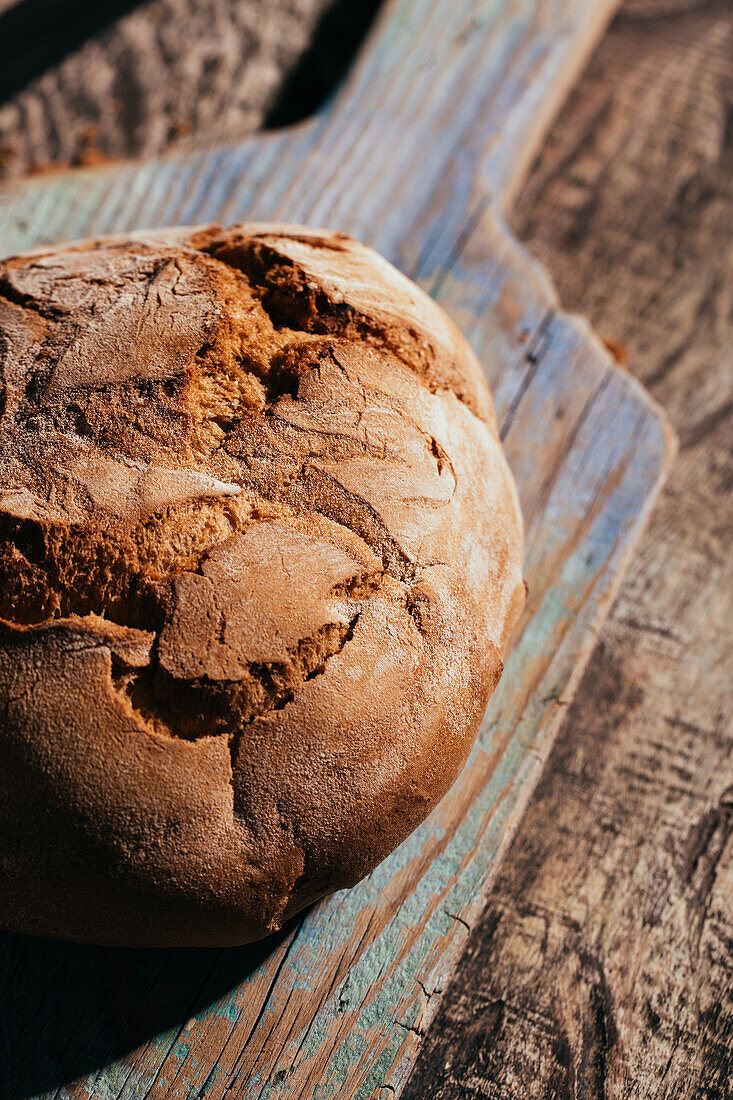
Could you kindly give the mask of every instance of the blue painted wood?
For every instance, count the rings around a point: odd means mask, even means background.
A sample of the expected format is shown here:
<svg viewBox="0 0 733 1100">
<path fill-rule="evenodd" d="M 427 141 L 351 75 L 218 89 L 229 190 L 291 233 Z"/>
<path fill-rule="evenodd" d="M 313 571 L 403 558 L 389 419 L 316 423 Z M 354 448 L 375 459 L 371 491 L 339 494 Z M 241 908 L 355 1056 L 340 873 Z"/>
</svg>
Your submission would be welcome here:
<svg viewBox="0 0 733 1100">
<path fill-rule="evenodd" d="M 527 576 L 531 590 L 518 637 L 469 762 L 455 786 L 420 829 L 359 886 L 323 902 L 267 946 L 216 952 L 128 952 L 30 944 L 15 936 L 0 946 L 6 957 L 6 1005 L 47 968 L 49 994 L 41 1006 L 27 998 L 15 1027 L 16 1085 L 40 1100 L 160 1100 L 164 1098 L 389 1097 L 398 1094 L 444 988 L 552 742 L 562 708 L 574 689 L 669 459 L 672 440 L 661 415 L 634 380 L 614 367 L 585 324 L 561 314 L 545 275 L 508 235 L 500 214 L 552 112 L 613 8 L 613 0 L 395 0 L 385 10 L 343 92 L 312 121 L 286 133 L 258 136 L 240 147 L 33 180 L 0 195 L 0 248 L 4 254 L 58 240 L 150 226 L 257 218 L 299 221 L 346 230 L 375 246 L 432 293 L 465 331 L 487 370 L 527 521 Z M 61 989 L 85 992 L 60 1016 Z M 121 1016 L 107 999 L 117 983 L 126 1007 Z"/>
</svg>

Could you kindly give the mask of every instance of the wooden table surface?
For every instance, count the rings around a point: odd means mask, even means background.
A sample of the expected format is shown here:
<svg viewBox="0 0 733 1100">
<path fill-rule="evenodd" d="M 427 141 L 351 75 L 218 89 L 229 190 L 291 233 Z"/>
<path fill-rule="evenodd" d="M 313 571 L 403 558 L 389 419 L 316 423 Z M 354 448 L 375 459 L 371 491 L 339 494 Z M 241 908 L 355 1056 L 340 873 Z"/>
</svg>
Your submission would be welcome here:
<svg viewBox="0 0 733 1100">
<path fill-rule="evenodd" d="M 556 123 L 515 205 L 513 227 L 553 274 L 565 307 L 583 312 L 667 410 L 680 438 L 680 453 L 537 791 L 533 797 L 456 979 L 442 1002 L 404 1096 L 412 1098 L 733 1097 L 733 734 L 731 689 L 733 642 L 733 507 L 733 6 L 729 0 L 627 0 Z M 323 20 L 327 0 L 155 0 L 110 5 L 121 18 L 101 29 L 78 2 L 62 39 L 49 33 L 42 64 L 18 61 L 7 79 L 0 114 L 0 165 L 7 176 L 49 163 L 158 152 L 162 148 L 236 137 L 269 119 L 292 118 L 319 95 L 344 62 L 375 3 L 342 3 Z M 40 0 L 21 0 L 25 19 L 37 18 Z M 0 40 L 5 16 L 15 9 L 1 0 Z"/>
</svg>

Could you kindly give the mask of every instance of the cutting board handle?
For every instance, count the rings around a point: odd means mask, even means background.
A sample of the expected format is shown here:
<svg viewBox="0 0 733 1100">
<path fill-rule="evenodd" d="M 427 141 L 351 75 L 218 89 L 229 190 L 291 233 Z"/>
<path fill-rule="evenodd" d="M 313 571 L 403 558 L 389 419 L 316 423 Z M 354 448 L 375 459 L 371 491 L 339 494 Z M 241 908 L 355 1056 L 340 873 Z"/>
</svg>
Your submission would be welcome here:
<svg viewBox="0 0 733 1100">
<path fill-rule="evenodd" d="M 323 114 L 328 131 L 353 158 L 362 147 L 377 152 L 373 182 L 377 194 L 393 193 L 396 186 L 422 191 L 447 175 L 457 183 L 463 175 L 470 184 L 501 204 L 517 183 L 540 138 L 612 14 L 617 0 L 400 0 L 386 2 L 339 97 Z"/>
<path fill-rule="evenodd" d="M 71 171 L 13 185 L 0 194 L 0 251 L 6 254 L 39 244 L 142 227 L 257 218 L 307 222 L 340 228 L 372 244 L 418 278 L 426 249 L 433 254 L 433 265 L 445 262 L 487 203 L 504 205 L 524 170 L 548 121 L 616 5 L 616 0 L 389 0 L 379 16 L 341 92 L 310 121 L 283 132 L 255 135 L 240 144 L 194 154 L 179 154 L 144 163 Z"/>
</svg>

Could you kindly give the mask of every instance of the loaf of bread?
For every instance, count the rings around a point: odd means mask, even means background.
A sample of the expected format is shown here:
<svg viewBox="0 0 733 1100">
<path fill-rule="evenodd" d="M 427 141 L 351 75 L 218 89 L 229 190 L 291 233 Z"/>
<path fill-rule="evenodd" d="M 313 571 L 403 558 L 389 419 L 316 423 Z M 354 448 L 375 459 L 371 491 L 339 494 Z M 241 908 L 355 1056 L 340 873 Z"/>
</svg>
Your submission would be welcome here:
<svg viewBox="0 0 733 1100">
<path fill-rule="evenodd" d="M 449 788 L 465 760 L 502 667 L 502 651 L 523 602 L 521 516 L 482 371 L 463 338 L 433 301 L 374 252 L 342 235 L 274 224 L 159 232 L 90 242 L 15 257 L 0 264 L 0 713 L 0 923 L 8 929 L 97 943 L 227 945 L 262 937 L 318 897 L 358 881 L 410 833 Z"/>
</svg>

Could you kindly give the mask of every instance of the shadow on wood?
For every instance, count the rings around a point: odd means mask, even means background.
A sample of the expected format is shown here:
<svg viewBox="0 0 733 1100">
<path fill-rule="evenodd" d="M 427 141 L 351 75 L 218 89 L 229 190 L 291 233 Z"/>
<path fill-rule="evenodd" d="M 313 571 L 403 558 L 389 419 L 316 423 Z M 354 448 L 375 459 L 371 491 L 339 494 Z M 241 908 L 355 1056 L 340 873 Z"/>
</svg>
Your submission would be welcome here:
<svg viewBox="0 0 733 1100">
<path fill-rule="evenodd" d="M 0 102 L 18 92 L 34 79 L 40 76 L 50 67 L 57 65 L 70 53 L 77 49 L 87 40 L 141 4 L 143 0 L 106 0 L 105 4 L 90 0 L 20 0 L 0 15 Z"/>
<path fill-rule="evenodd" d="M 250 975 L 290 937 L 292 926 L 258 943 L 226 949 L 126 949 L 67 944 L 0 932 L 0 986 L 4 993 L 0 1009 L 0 1097 L 18 1100 L 54 1094 L 58 1088 L 93 1071 L 104 1072 L 105 1068 L 153 1038 L 173 1054 L 178 1047 L 185 1051 L 186 1030 L 193 1018 Z"/>
<path fill-rule="evenodd" d="M 309 117 L 336 91 L 350 69 L 360 44 L 370 28 L 384 0 L 335 0 L 326 10 L 316 28 L 310 46 L 297 62 L 264 118 L 264 128 L 272 129 L 295 124 Z"/>
</svg>

